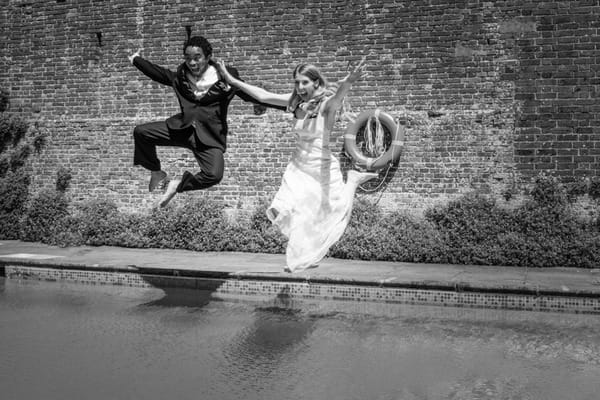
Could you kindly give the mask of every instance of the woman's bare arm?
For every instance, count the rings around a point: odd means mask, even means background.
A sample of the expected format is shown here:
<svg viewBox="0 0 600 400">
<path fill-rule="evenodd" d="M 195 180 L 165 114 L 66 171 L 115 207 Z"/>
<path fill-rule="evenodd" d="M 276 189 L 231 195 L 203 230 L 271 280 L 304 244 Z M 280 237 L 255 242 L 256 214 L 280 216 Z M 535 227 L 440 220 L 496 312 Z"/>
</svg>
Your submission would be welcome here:
<svg viewBox="0 0 600 400">
<path fill-rule="evenodd" d="M 227 70 L 223 62 L 221 60 L 213 62 L 218 71 L 226 82 L 230 85 L 245 92 L 246 93 L 262 103 L 270 104 L 276 106 L 287 106 L 292 94 L 279 94 L 271 92 L 257 86 L 249 84 L 233 77 Z"/>
<path fill-rule="evenodd" d="M 354 68 L 340 83 L 335 95 L 330 98 L 327 102 L 324 112 L 329 115 L 333 114 L 342 107 L 342 103 L 344 98 L 349 91 L 353 83 L 360 79 L 364 78 L 367 74 L 365 70 L 365 56 L 361 60 Z"/>
</svg>

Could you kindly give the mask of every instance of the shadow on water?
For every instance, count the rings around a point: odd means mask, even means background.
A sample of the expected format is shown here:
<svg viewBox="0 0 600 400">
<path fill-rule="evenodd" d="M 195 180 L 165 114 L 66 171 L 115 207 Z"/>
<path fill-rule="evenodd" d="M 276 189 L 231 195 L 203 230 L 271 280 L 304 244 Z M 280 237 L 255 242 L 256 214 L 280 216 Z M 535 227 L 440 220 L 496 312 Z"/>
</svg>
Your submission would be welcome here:
<svg viewBox="0 0 600 400">
<path fill-rule="evenodd" d="M 186 289 L 178 288 L 161 288 L 164 292 L 164 296 L 156 300 L 141 304 L 141 306 L 148 307 L 166 307 L 203 308 L 215 299 L 211 296 L 213 292 L 205 290 Z"/>
<path fill-rule="evenodd" d="M 140 306 L 149 307 L 162 307 L 166 308 L 173 307 L 198 308 L 203 308 L 215 299 L 213 295 L 223 283 L 223 281 L 217 280 L 206 280 L 202 281 L 192 280 L 188 282 L 195 282 L 194 287 L 180 287 L 166 286 L 162 280 L 152 277 L 144 277 L 145 281 L 155 287 L 162 290 L 164 294 L 161 298 L 144 303 Z"/>
<path fill-rule="evenodd" d="M 270 305 L 256 307 L 253 313 L 255 320 L 233 337 L 224 349 L 225 357 L 229 364 L 227 370 L 230 378 L 237 381 L 242 385 L 264 385 L 273 380 L 278 376 L 293 373 L 290 369 L 294 364 L 295 360 L 308 348 L 307 340 L 314 330 L 317 319 L 296 307 L 285 288 Z"/>
</svg>

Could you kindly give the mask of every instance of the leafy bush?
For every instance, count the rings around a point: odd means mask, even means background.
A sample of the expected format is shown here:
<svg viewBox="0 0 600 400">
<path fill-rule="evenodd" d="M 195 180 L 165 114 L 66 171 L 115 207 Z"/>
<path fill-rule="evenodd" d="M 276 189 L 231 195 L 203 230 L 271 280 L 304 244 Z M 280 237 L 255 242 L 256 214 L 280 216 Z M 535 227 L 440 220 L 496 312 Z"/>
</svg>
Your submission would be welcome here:
<svg viewBox="0 0 600 400">
<path fill-rule="evenodd" d="M 6 111 L 8 108 L 10 103 L 9 100 L 9 95 L 8 91 L 4 89 L 0 89 L 0 113 Z"/>
<path fill-rule="evenodd" d="M 451 263 L 460 264 L 493 264 L 497 262 L 501 251 L 498 247 L 497 240 L 498 235 L 512 231 L 514 224 L 513 217 L 505 210 L 497 207 L 495 201 L 477 193 L 470 193 L 455 201 L 451 201 L 446 205 L 426 210 L 425 219 L 435 226 L 440 234 L 445 238 L 446 259 Z"/>
<path fill-rule="evenodd" d="M 9 166 L 10 171 L 14 172 L 18 170 L 24 166 L 27 159 L 32 151 L 32 146 L 27 143 L 21 143 L 16 145 L 13 150 L 10 154 L 8 168 Z"/>
<path fill-rule="evenodd" d="M 569 203 L 569 193 L 580 192 L 591 193 L 595 185 L 589 184 L 568 190 L 555 179 L 542 176 L 535 180 L 530 201 L 515 209 L 500 208 L 494 200 L 474 192 L 444 205 L 428 209 L 422 219 L 397 212 L 385 214 L 375 204 L 363 199 L 356 201 L 350 222 L 343 236 L 330 250 L 329 255 L 339 258 L 407 262 L 524 266 L 537 267 L 571 267 L 592 268 L 600 264 L 600 226 L 596 223 L 584 223 L 576 218 Z M 130 247 L 174 248 L 201 251 L 233 251 L 283 253 L 287 241 L 265 216 L 269 201 L 261 201 L 249 220 L 229 221 L 219 204 L 206 198 L 190 197 L 176 207 L 154 210 L 148 215 L 121 213 L 113 202 L 102 200 L 87 201 L 69 207 L 65 194 L 71 178 L 67 169 L 57 171 L 57 189 L 41 191 L 24 205 L 29 181 L 25 174 L 10 172 L 0 180 L 0 210 L 2 238 L 16 238 L 17 230 L 9 228 L 20 225 L 17 238 L 59 245 L 106 245 Z"/>
<path fill-rule="evenodd" d="M 225 219 L 222 213 L 222 209 L 214 202 L 203 198 L 186 200 L 181 206 L 162 209 L 154 209 L 150 215 L 151 223 L 145 225 L 146 231 L 142 232 L 148 237 L 150 247 L 187 249 L 201 251 L 212 251 L 218 248 L 218 243 L 222 240 L 221 232 L 225 224 Z"/>
<path fill-rule="evenodd" d="M 20 220 L 20 239 L 27 241 L 36 241 L 47 242 L 57 232 L 62 230 L 61 225 L 63 218 L 68 217 L 68 202 L 63 193 L 52 190 L 46 189 L 41 191 L 30 200 L 27 205 L 23 215 Z"/>
<path fill-rule="evenodd" d="M 598 248 L 600 244 L 600 233 L 578 221 L 568 208 L 555 208 L 541 207 L 532 201 L 515 211 L 515 226 L 513 230 L 515 237 L 519 238 L 521 243 L 508 243 L 504 250 L 515 252 L 510 246 L 516 246 L 523 249 L 516 260 L 507 260 L 512 265 L 527 265 L 535 267 L 558 267 L 565 266 L 582 267 L 589 266 L 593 257 L 586 260 L 580 256 L 590 253 L 582 246 L 584 242 L 588 249 Z"/>
<path fill-rule="evenodd" d="M 562 185 L 560 183 L 556 177 L 549 176 L 545 174 L 540 174 L 535 178 L 533 187 L 530 193 L 532 200 L 542 207 L 548 207 L 552 208 L 559 207 L 563 207 L 568 203 L 568 198 L 566 188 Z"/>
<path fill-rule="evenodd" d="M 383 215 L 380 209 L 365 199 L 358 199 L 354 204 L 351 218 L 344 233 L 338 242 L 330 249 L 329 254 L 334 257 L 350 259 L 377 260 L 383 259 L 385 241 L 389 234 L 381 223 L 383 219 Z"/>
<path fill-rule="evenodd" d="M 432 224 L 397 212 L 385 216 L 377 206 L 366 200 L 358 200 L 355 205 L 349 225 L 339 242 L 333 245 L 329 255 L 340 258 L 353 259 L 436 263 L 445 261 L 444 255 L 445 243 L 444 238 L 437 232 Z"/>
<path fill-rule="evenodd" d="M 3 152 L 8 146 L 16 146 L 24 137 L 29 127 L 27 122 L 21 118 L 17 116 L 6 114 L 0 114 L 0 152 Z"/>
<path fill-rule="evenodd" d="M 56 186 L 56 190 L 60 192 L 66 192 L 70 184 L 72 177 L 71 172 L 68 168 L 61 167 L 57 172 Z"/>
<path fill-rule="evenodd" d="M 0 113 L 0 177 L 4 176 L 9 172 L 15 172 L 24 165 L 25 161 L 31 153 L 32 148 L 29 143 L 21 142 L 25 135 L 29 127 L 27 123 L 19 117 Z"/>
<path fill-rule="evenodd" d="M 444 263 L 448 262 L 447 254 L 448 250 L 446 237 L 432 224 L 426 220 L 422 220 L 397 212 L 391 214 L 383 220 L 383 225 L 387 228 L 388 235 L 383 239 L 389 242 L 387 253 L 385 260 L 427 263 Z"/>
<path fill-rule="evenodd" d="M 28 188 L 30 181 L 29 176 L 21 172 L 11 172 L 0 179 L 0 239 L 10 239 L 14 240 L 19 238 L 19 221 L 24 211 L 28 195 Z"/>
<path fill-rule="evenodd" d="M 35 137 L 32 145 L 28 140 L 24 140 L 29 130 L 29 124 L 23 119 L 17 116 L 4 113 L 9 105 L 9 94 L 6 90 L 0 89 L 0 141 L 0 239 L 19 239 L 24 233 L 26 237 L 40 237 L 34 232 L 36 228 L 28 227 L 24 228 L 24 232 L 20 232 L 20 222 L 31 218 L 30 222 L 41 223 L 45 217 L 30 209 L 28 218 L 24 217 L 28 195 L 29 177 L 21 170 L 33 150 L 40 151 L 45 141 L 45 135 L 39 134 Z M 62 206 L 64 202 L 59 202 L 58 207 Z M 50 196 L 49 192 L 43 195 Z M 47 229 L 41 226 L 37 228 Z"/>
<path fill-rule="evenodd" d="M 596 200 L 600 199 L 600 177 L 593 177 L 590 182 L 589 192 L 588 192 L 591 198 Z"/>
<path fill-rule="evenodd" d="M 467 195 L 444 206 L 428 210 L 425 215 L 427 220 L 434 224 L 442 235 L 446 238 L 446 248 L 447 262 L 457 264 L 506 265 L 540 267 L 591 267 L 600 260 L 599 256 L 589 249 L 598 249 L 600 245 L 600 232 L 591 225 L 578 221 L 568 203 L 567 191 L 557 180 L 544 176 L 536 178 L 531 193 L 531 200 L 515 210 L 506 210 L 498 207 L 494 201 L 476 194 Z"/>
<path fill-rule="evenodd" d="M 236 235 L 235 241 L 241 251 L 271 253 L 285 253 L 286 239 L 271 222 L 266 215 L 266 211 L 271 202 L 265 199 L 261 199 L 251 216 L 250 220 L 248 225 L 233 225 L 232 230 Z"/>
<path fill-rule="evenodd" d="M 119 243 L 117 239 L 124 228 L 122 224 L 123 220 L 118 210 L 116 205 L 112 202 L 104 200 L 93 200 L 76 205 L 68 218 L 63 220 L 64 232 L 69 232 L 70 244 L 101 245 L 118 245 Z M 48 238 L 51 243 L 57 239 Z M 64 233 L 62 241 L 67 240 Z"/>
</svg>

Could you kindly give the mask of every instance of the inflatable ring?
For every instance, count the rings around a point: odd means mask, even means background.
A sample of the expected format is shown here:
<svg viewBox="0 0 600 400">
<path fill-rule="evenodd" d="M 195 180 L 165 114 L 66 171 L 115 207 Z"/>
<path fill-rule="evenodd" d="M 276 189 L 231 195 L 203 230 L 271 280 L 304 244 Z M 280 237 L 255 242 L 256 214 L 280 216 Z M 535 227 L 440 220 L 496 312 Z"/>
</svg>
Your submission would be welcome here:
<svg viewBox="0 0 600 400">
<path fill-rule="evenodd" d="M 349 125 L 344 136 L 344 146 L 346 154 L 352 159 L 357 167 L 371 171 L 376 171 L 385 167 L 389 164 L 398 162 L 404 142 L 404 128 L 396 124 L 390 115 L 377 109 L 378 110 L 370 110 L 361 112 L 355 122 L 351 125 Z M 371 158 L 364 155 L 362 151 L 358 149 L 356 139 L 357 134 L 361 128 L 365 127 L 371 118 L 375 118 L 391 133 L 392 137 L 391 143 L 385 152 L 377 157 Z"/>
</svg>

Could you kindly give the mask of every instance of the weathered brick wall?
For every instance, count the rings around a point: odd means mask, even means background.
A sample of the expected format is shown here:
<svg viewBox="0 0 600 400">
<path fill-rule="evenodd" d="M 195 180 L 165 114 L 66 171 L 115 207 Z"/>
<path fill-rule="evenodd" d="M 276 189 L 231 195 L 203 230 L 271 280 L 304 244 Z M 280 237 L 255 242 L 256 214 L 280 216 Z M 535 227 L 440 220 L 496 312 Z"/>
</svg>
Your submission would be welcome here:
<svg viewBox="0 0 600 400">
<path fill-rule="evenodd" d="M 29 165 L 35 187 L 53 186 L 56 171 L 62 166 L 72 169 L 74 177 L 70 193 L 74 199 L 106 198 L 125 209 L 145 212 L 160 196 L 147 193 L 148 172 L 132 165 L 133 142 L 131 134 L 135 124 L 163 119 L 179 110 L 171 90 L 152 82 L 130 65 L 126 56 L 141 47 L 143 56 L 157 63 L 174 69 L 181 61 L 181 46 L 188 29 L 212 40 L 216 56 L 237 67 L 246 80 L 276 91 L 290 91 L 292 68 L 299 62 L 314 61 L 333 82 L 343 77 L 349 63 L 367 54 L 369 78 L 356 84 L 347 100 L 352 112 L 380 108 L 406 126 L 405 146 L 399 166 L 390 170 L 384 185 L 368 195 L 385 208 L 419 211 L 477 188 L 501 197 L 506 190 L 514 190 L 543 170 L 569 179 L 597 175 L 600 169 L 600 144 L 598 92 L 600 6 L 598 1 L 473 1 L 428 0 L 320 1 L 252 0 L 224 1 L 64 0 L 52 1 L 4 0 L 0 13 L 1 33 L 0 82 L 11 94 L 10 111 L 22 114 L 50 133 L 48 147 Z M 214 188 L 185 196 L 210 196 L 233 208 L 246 209 L 275 193 L 293 147 L 290 115 L 273 110 L 256 117 L 250 104 L 234 99 L 230 109 L 230 133 L 224 181 Z M 159 150 L 165 169 L 172 175 L 197 166 L 187 150 L 170 148 Z M 348 166 L 339 137 L 335 145 L 344 166 Z M 342 135 L 347 125 L 341 122 L 335 132 Z"/>
</svg>

